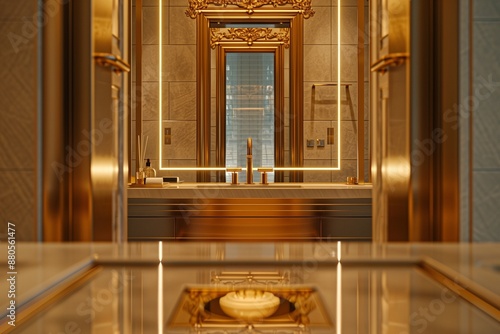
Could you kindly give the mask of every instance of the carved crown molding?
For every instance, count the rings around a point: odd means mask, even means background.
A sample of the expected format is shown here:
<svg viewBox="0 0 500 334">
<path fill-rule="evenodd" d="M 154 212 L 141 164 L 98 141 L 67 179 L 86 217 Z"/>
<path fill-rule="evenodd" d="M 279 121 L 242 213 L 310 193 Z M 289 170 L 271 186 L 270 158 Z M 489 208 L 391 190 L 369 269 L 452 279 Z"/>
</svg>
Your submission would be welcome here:
<svg viewBox="0 0 500 334">
<path fill-rule="evenodd" d="M 225 7 L 232 5 L 245 9 L 249 15 L 254 14 L 254 9 L 269 5 L 275 7 L 289 5 L 294 9 L 300 10 L 306 20 L 315 13 L 311 6 L 312 0 L 189 0 L 189 6 L 185 13 L 185 14 L 193 19 L 197 17 L 201 10 L 208 8 L 209 5 L 221 6 Z"/>
<path fill-rule="evenodd" d="M 267 41 L 277 41 L 283 44 L 285 48 L 289 48 L 289 28 L 283 28 L 278 29 L 268 28 L 231 28 L 225 29 L 213 28 L 210 29 L 211 39 L 210 41 L 212 50 L 221 42 L 226 41 L 233 41 L 237 40 L 244 41 L 250 46 L 256 41 L 262 40 Z"/>
</svg>

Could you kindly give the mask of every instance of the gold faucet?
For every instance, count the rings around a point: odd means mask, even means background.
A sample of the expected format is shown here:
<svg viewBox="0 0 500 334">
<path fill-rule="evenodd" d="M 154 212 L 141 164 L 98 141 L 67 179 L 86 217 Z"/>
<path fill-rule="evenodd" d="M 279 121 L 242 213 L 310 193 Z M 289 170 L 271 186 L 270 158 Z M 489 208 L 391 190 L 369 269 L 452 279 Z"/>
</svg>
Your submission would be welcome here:
<svg viewBox="0 0 500 334">
<path fill-rule="evenodd" d="M 246 183 L 249 184 L 253 184 L 253 165 L 252 146 L 252 139 L 250 136 L 247 140 L 247 155 L 246 174 Z"/>
</svg>

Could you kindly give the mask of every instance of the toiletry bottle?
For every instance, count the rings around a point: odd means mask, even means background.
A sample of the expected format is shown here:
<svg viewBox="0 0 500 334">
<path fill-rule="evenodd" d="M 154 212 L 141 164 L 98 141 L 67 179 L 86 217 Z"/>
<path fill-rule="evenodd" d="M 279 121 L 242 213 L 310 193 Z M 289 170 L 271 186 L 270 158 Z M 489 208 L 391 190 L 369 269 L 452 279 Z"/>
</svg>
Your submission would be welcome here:
<svg viewBox="0 0 500 334">
<path fill-rule="evenodd" d="M 144 182 L 145 174 L 143 170 L 143 168 L 139 168 L 139 171 L 136 172 L 136 184 L 140 185 L 144 185 Z"/>
<path fill-rule="evenodd" d="M 144 172 L 145 172 L 145 176 L 146 178 L 151 177 L 156 177 L 156 171 L 155 169 L 151 167 L 151 163 L 149 157 L 146 162 L 146 166 Z"/>
</svg>

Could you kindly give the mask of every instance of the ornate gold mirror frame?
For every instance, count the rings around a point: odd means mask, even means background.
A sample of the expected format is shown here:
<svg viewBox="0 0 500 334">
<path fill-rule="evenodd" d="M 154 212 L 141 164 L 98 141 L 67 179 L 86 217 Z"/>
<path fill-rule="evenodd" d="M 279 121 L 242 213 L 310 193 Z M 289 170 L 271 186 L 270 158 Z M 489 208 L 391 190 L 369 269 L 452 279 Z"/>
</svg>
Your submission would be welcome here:
<svg viewBox="0 0 500 334">
<path fill-rule="evenodd" d="M 190 0 L 186 14 L 197 21 L 197 148 L 197 166 L 204 169 L 198 172 L 197 182 L 208 182 L 211 178 L 209 171 L 214 169 L 211 165 L 210 149 L 211 145 L 211 126 L 210 119 L 211 103 L 210 48 L 219 48 L 218 58 L 221 62 L 229 46 L 237 47 L 264 46 L 275 50 L 276 54 L 275 59 L 282 59 L 282 48 L 290 46 L 290 68 L 294 69 L 294 74 L 290 76 L 290 94 L 292 98 L 290 108 L 290 127 L 291 167 L 299 167 L 303 166 L 303 69 L 303 19 L 313 16 L 314 12 L 311 7 L 311 0 L 238 0 L 211 0 L 204 1 Z M 211 23 L 224 22 L 250 22 L 287 22 L 291 30 L 258 28 L 228 29 L 211 28 Z M 221 111 L 224 106 L 217 106 L 218 126 L 217 145 L 224 145 L 222 130 L 220 126 L 224 122 L 220 119 Z M 283 133 L 275 135 L 275 146 L 284 145 Z M 293 170 L 290 181 L 302 181 L 302 175 Z M 284 159 L 279 153 L 276 157 L 276 167 L 284 167 Z M 222 163 L 224 158 L 217 156 L 217 170 L 226 170 Z M 218 96 L 223 95 L 220 78 L 217 82 Z M 277 98 L 276 105 L 277 110 L 283 109 L 282 103 Z M 217 152 L 224 152 L 218 148 Z M 276 86 L 284 88 L 281 84 Z M 277 80 L 281 80 L 278 74 Z M 279 96 L 284 94 L 275 94 Z"/>
<path fill-rule="evenodd" d="M 284 120 L 285 116 L 284 72 L 285 62 L 284 48 L 289 46 L 286 42 L 288 35 L 288 29 L 279 29 L 282 31 L 277 32 L 270 28 L 241 28 L 242 37 L 244 41 L 234 41 L 232 38 L 232 33 L 223 38 L 217 37 L 217 42 L 213 43 L 213 47 L 217 49 L 217 63 L 216 68 L 222 69 L 226 69 L 226 54 L 231 53 L 254 52 L 259 53 L 263 52 L 273 54 L 275 65 L 275 70 L 274 81 L 275 85 L 274 118 L 275 129 L 274 134 L 274 147 L 275 167 L 283 167 L 285 164 L 284 152 L 285 146 L 285 124 Z M 226 98 L 227 94 L 226 75 L 226 70 L 216 70 L 216 166 L 226 168 L 226 107 L 227 103 Z M 275 172 L 274 182 L 283 182 L 283 172 Z M 217 182 L 226 182 L 225 176 L 225 172 L 218 172 L 217 177 Z M 211 31 L 212 37 L 215 31 L 212 27 Z M 282 42 L 275 40 L 281 38 Z M 256 41 L 261 39 L 265 39 L 265 41 Z"/>
</svg>

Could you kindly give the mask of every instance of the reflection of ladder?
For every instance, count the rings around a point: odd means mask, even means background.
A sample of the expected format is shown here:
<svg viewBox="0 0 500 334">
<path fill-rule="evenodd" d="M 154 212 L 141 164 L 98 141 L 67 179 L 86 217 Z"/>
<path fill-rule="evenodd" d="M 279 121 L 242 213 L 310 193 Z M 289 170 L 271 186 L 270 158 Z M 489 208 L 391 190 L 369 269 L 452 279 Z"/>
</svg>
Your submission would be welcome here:
<svg viewBox="0 0 500 334">
<path fill-rule="evenodd" d="M 331 145 L 336 145 L 337 149 L 337 157 L 330 157 L 337 160 L 338 166 L 340 166 L 340 161 L 342 158 L 340 155 L 340 142 L 341 136 L 340 132 L 341 118 L 341 107 L 343 103 L 341 95 L 341 88 L 345 87 L 346 98 L 345 102 L 348 106 L 353 120 L 355 117 L 349 88 L 352 84 L 348 83 L 340 83 L 340 90 L 337 82 L 329 82 L 327 83 L 312 84 L 311 103 L 311 120 L 314 120 L 315 112 L 315 106 L 318 102 L 316 100 L 316 87 L 337 87 L 337 94 L 336 101 L 329 99 L 324 101 L 320 101 L 319 103 L 330 104 L 336 102 L 337 116 L 330 115 L 330 125 L 325 129 L 326 143 L 322 144 Z M 364 119 L 358 120 L 358 128 L 363 136 L 364 132 Z M 337 140 L 335 140 L 334 133 L 337 133 Z M 335 121 L 336 123 L 337 130 L 335 130 L 334 123 Z M 354 127 L 354 131 L 356 134 L 356 127 Z M 358 133 L 358 142 L 360 137 Z"/>
<path fill-rule="evenodd" d="M 317 102 L 316 101 L 316 87 L 325 87 L 332 86 L 336 87 L 337 83 L 318 83 L 312 85 L 311 104 L 311 112 L 312 118 L 314 115 L 314 107 Z M 350 112 L 352 113 L 354 112 L 352 102 L 352 100 L 350 95 L 350 91 L 349 87 L 353 84 L 347 83 L 340 83 L 341 87 L 345 87 L 346 99 L 345 103 L 346 102 L 349 106 Z M 337 97 L 338 99 L 342 97 Z"/>
</svg>

